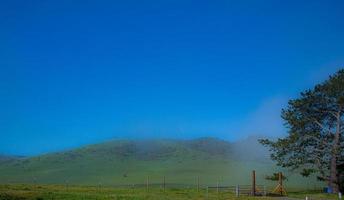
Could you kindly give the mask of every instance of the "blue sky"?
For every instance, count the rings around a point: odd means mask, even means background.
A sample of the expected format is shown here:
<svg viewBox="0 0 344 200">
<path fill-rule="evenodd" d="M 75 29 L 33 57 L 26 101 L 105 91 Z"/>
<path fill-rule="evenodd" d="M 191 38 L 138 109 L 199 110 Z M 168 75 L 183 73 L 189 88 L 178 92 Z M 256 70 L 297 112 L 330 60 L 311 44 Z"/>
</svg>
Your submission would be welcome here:
<svg viewBox="0 0 344 200">
<path fill-rule="evenodd" d="M 32 155 L 69 148 L 114 138 L 193 138 L 207 136 L 217 137 L 233 141 L 253 134 L 276 136 L 286 134 L 280 119 L 280 109 L 285 106 L 288 99 L 296 97 L 299 92 L 312 86 L 344 66 L 344 1 L 205 1 L 68 1 L 5 1 L 0 3 L 0 153 L 9 154 Z"/>
</svg>

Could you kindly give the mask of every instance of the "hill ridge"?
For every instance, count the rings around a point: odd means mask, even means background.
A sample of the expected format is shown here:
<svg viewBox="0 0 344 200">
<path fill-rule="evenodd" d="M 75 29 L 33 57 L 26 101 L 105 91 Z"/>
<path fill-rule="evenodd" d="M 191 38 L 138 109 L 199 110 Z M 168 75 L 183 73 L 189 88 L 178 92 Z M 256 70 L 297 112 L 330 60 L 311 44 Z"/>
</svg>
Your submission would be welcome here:
<svg viewBox="0 0 344 200">
<path fill-rule="evenodd" d="M 207 137 L 188 140 L 168 139 L 125 140 L 121 139 L 111 140 L 95 144 L 87 145 L 70 150 L 46 154 L 12 161 L 13 162 L 0 163 L 0 182 L 5 183 L 28 183 L 36 182 L 38 183 L 63 184 L 67 181 L 72 184 L 93 184 L 100 181 L 105 184 L 114 185 L 136 184 L 144 182 L 141 180 L 149 174 L 153 182 L 158 182 L 162 175 L 166 175 L 171 183 L 179 183 L 187 184 L 195 182 L 193 177 L 202 175 L 206 179 L 212 180 L 237 170 L 245 171 L 248 175 L 253 168 L 260 169 L 267 169 L 267 166 L 271 167 L 272 163 L 261 159 L 265 156 L 258 155 L 258 157 L 242 156 L 240 152 L 236 152 L 238 148 L 236 144 L 231 142 L 220 139 Z M 238 172 L 231 176 L 231 181 L 236 180 L 241 180 Z M 250 146 L 246 143 L 245 147 Z"/>
</svg>

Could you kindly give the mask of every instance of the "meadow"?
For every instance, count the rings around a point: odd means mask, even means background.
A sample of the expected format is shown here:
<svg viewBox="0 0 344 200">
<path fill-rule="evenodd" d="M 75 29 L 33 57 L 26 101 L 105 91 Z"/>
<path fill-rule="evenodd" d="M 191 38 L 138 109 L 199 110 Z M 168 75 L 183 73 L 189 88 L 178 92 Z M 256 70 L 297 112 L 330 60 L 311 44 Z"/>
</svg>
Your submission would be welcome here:
<svg viewBox="0 0 344 200">
<path fill-rule="evenodd" d="M 119 199 L 128 200 L 175 200 L 204 200 L 208 199 L 221 200 L 228 199 L 251 200 L 249 199 L 266 200 L 279 199 L 279 197 L 259 196 L 255 197 L 244 194 L 240 195 L 240 197 L 236 197 L 234 191 L 222 190 L 218 192 L 215 190 L 208 190 L 202 187 L 199 191 L 195 188 L 167 188 L 164 190 L 160 187 L 153 187 L 148 189 L 144 187 L 110 187 L 88 186 L 77 186 L 55 185 L 39 185 L 17 184 L 0 185 L 0 199 L 5 200 L 69 200 L 73 199 L 78 200 L 121 200 Z M 324 199 L 337 199 L 336 195 L 323 194 L 319 191 L 293 191 L 288 194 L 288 197 L 292 199 L 303 199 L 307 196 L 311 199 L 317 200 Z"/>
<path fill-rule="evenodd" d="M 251 170 L 257 170 L 257 184 L 273 187 L 276 183 L 265 179 L 264 177 L 280 170 L 269 159 L 268 154 L 255 139 L 238 143 L 234 143 L 208 138 L 190 141 L 165 140 L 145 141 L 113 141 L 84 147 L 68 151 L 42 155 L 0 163 L 0 184 L 14 184 L 18 183 L 35 184 L 56 184 L 63 185 L 67 183 L 74 185 L 90 185 L 119 186 L 145 183 L 148 176 L 150 184 L 160 184 L 166 176 L 166 184 L 192 185 L 196 184 L 198 177 L 200 183 L 203 187 L 214 186 L 219 182 L 220 185 L 246 185 L 251 183 Z M 306 189 L 306 190 L 323 187 L 323 183 L 316 181 L 312 178 L 304 178 L 295 173 L 285 172 L 288 179 L 285 184 L 289 188 Z"/>
<path fill-rule="evenodd" d="M 88 146 L 73 150 L 25 158 L 15 159 L 0 162 L 0 199 L 80 199 L 84 200 L 91 199 L 200 199 L 228 199 L 235 198 L 235 193 L 233 188 L 237 185 L 251 185 L 251 176 L 252 170 L 256 170 L 257 185 L 266 187 L 269 193 L 276 185 L 276 181 L 265 180 L 265 176 L 280 170 L 268 159 L 268 155 L 263 153 L 262 146 L 256 143 L 256 148 L 251 148 L 257 140 L 235 144 L 209 138 L 190 141 L 161 140 L 155 141 L 114 141 Z M 284 183 L 289 195 L 294 197 L 303 198 L 311 193 L 320 199 L 328 199 L 332 196 L 321 196 L 319 192 L 324 184 L 312 178 L 303 178 L 296 174 L 285 172 L 288 179 Z M 218 192 L 214 189 L 217 185 L 221 186 L 232 186 L 232 190 L 222 189 Z M 244 191 L 239 199 L 252 199 Z M 271 197 L 253 197 L 261 199 L 271 199 Z M 206 187 L 213 187 L 207 191 Z M 164 181 L 166 186 L 163 190 Z M 147 191 L 147 180 L 149 187 Z M 199 184 L 199 191 L 196 189 Z M 315 189 L 318 193 L 314 194 Z"/>
</svg>

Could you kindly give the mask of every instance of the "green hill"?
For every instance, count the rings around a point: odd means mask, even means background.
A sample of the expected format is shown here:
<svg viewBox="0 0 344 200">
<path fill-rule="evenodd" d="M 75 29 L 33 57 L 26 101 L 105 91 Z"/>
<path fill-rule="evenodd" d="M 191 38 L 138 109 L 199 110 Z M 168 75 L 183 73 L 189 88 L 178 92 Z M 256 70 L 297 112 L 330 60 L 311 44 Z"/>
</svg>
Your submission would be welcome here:
<svg viewBox="0 0 344 200">
<path fill-rule="evenodd" d="M 266 175 L 279 171 L 268 158 L 268 152 L 253 138 L 234 143 L 212 138 L 201 138 L 193 140 L 118 140 L 82 147 L 77 149 L 21 159 L 13 159 L 0 163 L 0 183 L 29 183 L 91 185 L 99 184 L 108 185 L 121 185 L 144 184 L 148 176 L 150 184 L 161 183 L 164 175 L 168 184 L 188 185 L 195 184 L 198 176 L 202 185 L 216 185 L 217 181 L 225 185 L 250 184 L 250 173 L 254 168 L 257 172 L 257 177 L 259 184 L 274 184 L 263 179 Z M 305 186 L 305 181 L 312 188 L 317 184 L 314 180 L 304 179 L 294 175 L 289 178 L 288 184 L 295 186 Z"/>
</svg>

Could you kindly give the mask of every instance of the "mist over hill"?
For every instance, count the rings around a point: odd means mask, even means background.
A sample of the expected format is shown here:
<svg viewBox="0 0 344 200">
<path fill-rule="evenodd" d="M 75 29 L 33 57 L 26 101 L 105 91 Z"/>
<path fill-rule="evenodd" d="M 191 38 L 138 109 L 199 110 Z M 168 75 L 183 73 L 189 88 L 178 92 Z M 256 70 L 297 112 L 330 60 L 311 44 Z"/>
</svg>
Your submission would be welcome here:
<svg viewBox="0 0 344 200">
<path fill-rule="evenodd" d="M 25 157 L 24 156 L 20 156 L 6 155 L 0 154 L 0 165 L 6 163 L 8 163 L 21 160 L 21 159 L 25 159 Z"/>
<path fill-rule="evenodd" d="M 246 184 L 250 183 L 250 174 L 253 169 L 257 171 L 257 177 L 260 182 L 265 184 L 264 176 L 278 170 L 270 160 L 268 151 L 257 142 L 258 137 L 250 137 L 234 143 L 214 138 L 202 138 L 190 140 L 161 139 L 151 140 L 115 140 L 97 144 L 84 146 L 76 149 L 20 159 L 6 159 L 3 157 L 4 162 L 0 162 L 0 182 L 5 183 L 34 183 L 57 184 L 66 184 L 64 183 L 90 185 L 94 184 L 119 185 L 143 184 L 148 175 L 151 183 L 160 183 L 163 176 L 166 176 L 168 184 L 194 184 L 196 177 L 200 177 L 202 184 L 214 184 L 219 180 L 224 184 Z M 299 177 L 290 183 L 296 184 L 300 181 Z"/>
</svg>

